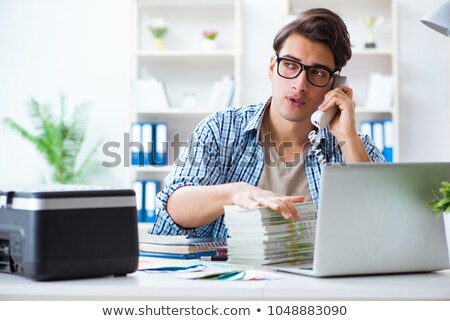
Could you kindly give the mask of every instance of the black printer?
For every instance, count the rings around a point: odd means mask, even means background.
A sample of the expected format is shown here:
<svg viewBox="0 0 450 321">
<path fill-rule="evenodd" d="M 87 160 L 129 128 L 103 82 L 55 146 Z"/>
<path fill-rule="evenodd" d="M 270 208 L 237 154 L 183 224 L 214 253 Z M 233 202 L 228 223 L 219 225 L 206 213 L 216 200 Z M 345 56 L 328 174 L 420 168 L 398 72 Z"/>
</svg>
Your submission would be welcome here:
<svg viewBox="0 0 450 321">
<path fill-rule="evenodd" d="M 111 275 L 120 276 L 136 271 L 138 263 L 138 241 L 136 199 L 134 189 L 117 189 L 82 186 L 56 185 L 35 185 L 16 187 L 0 187 L 0 271 L 25 276 L 35 280 L 51 280 L 93 277 Z"/>
</svg>

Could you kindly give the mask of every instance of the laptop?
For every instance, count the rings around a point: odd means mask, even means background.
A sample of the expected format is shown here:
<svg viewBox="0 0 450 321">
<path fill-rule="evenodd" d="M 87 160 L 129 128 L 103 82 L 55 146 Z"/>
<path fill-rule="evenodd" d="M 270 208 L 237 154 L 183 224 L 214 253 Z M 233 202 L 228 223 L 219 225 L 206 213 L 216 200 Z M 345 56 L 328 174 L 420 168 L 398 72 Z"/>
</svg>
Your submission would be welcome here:
<svg viewBox="0 0 450 321">
<path fill-rule="evenodd" d="M 441 181 L 450 179 L 450 163 L 389 163 L 381 164 L 359 163 L 346 166 L 335 165 L 324 167 L 322 171 L 313 266 L 300 266 L 287 263 L 271 265 L 276 270 L 319 277 L 334 276 L 421 272 L 435 271 L 449 268 L 449 259 L 443 221 L 442 217 L 438 219 L 432 215 L 432 208 L 425 203 L 434 198 L 431 191 L 440 189 Z"/>
</svg>

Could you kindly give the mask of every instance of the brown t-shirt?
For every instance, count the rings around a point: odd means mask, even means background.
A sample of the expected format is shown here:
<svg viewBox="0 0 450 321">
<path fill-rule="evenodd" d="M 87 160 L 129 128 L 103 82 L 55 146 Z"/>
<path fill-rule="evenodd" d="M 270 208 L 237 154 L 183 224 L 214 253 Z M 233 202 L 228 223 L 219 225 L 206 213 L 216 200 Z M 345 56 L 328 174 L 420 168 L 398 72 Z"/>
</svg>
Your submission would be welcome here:
<svg viewBox="0 0 450 321">
<path fill-rule="evenodd" d="M 268 190 L 282 195 L 291 196 L 304 196 L 306 201 L 311 201 L 312 199 L 306 175 L 303 158 L 303 155 L 298 155 L 294 161 L 290 163 L 285 163 L 278 154 L 276 149 L 275 142 L 271 143 L 270 136 L 270 132 L 265 122 L 265 117 L 263 117 L 260 126 L 260 141 L 263 147 L 264 153 L 264 167 L 259 181 L 257 186 L 262 189 Z"/>
</svg>

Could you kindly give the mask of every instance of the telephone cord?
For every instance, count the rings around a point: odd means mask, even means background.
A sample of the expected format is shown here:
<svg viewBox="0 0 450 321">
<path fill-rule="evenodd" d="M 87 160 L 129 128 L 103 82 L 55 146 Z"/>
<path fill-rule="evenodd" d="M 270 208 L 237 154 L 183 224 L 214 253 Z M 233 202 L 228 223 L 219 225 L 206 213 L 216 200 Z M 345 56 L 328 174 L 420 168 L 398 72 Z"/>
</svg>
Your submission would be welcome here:
<svg viewBox="0 0 450 321">
<path fill-rule="evenodd" d="M 308 135 L 308 139 L 309 139 L 311 144 L 312 144 L 311 150 L 314 154 L 321 168 L 325 165 L 326 161 L 323 153 L 321 148 L 319 148 L 320 140 L 320 128 L 318 131 L 314 130 L 311 131 Z"/>
</svg>

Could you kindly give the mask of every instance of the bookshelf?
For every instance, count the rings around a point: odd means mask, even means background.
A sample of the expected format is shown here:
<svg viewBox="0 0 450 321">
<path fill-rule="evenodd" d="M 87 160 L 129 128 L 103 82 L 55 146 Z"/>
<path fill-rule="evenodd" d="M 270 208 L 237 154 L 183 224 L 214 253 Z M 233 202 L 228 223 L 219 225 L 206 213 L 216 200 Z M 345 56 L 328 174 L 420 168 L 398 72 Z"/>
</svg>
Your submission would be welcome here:
<svg viewBox="0 0 450 321">
<path fill-rule="evenodd" d="M 186 142 L 198 123 L 207 116 L 229 104 L 238 104 L 240 100 L 241 66 L 241 0 L 130 0 L 131 16 L 130 83 L 130 130 L 133 123 L 147 122 L 156 123 L 167 123 L 168 141 L 168 162 L 160 166 L 130 166 L 128 181 L 132 185 L 135 180 L 157 180 L 163 188 L 164 179 L 171 170 L 171 166 L 181 151 L 180 145 Z M 163 48 L 154 47 L 152 32 L 147 28 L 157 19 L 163 19 L 168 29 L 163 41 Z M 214 50 L 204 46 L 203 30 L 217 30 L 218 34 Z M 212 100 L 212 91 L 218 92 L 217 83 L 224 81 L 228 81 L 226 89 L 222 89 L 222 96 Z M 156 89 L 147 84 L 148 79 L 154 79 L 161 84 Z M 166 96 L 168 100 L 155 100 L 151 99 L 158 95 Z M 143 88 L 136 86 L 138 82 L 145 83 Z"/>
<path fill-rule="evenodd" d="M 358 130 L 361 130 L 361 124 L 365 122 L 372 122 L 388 120 L 392 121 L 392 133 L 388 136 L 392 142 L 393 154 L 393 162 L 399 161 L 399 103 L 398 82 L 397 13 L 397 0 L 379 0 L 375 1 L 365 0 L 285 0 L 283 9 L 285 13 L 282 24 L 286 23 L 294 18 L 300 12 L 310 8 L 319 7 L 327 8 L 339 14 L 345 22 L 348 28 L 352 45 L 352 58 L 340 73 L 347 76 L 349 85 L 353 88 L 354 94 L 353 98 L 356 104 L 356 118 Z M 389 105 L 373 102 L 367 106 L 369 96 L 373 97 L 375 85 L 370 85 L 371 77 L 375 72 L 384 75 L 391 75 L 392 87 L 391 101 Z M 374 28 L 374 34 L 376 42 L 376 48 L 365 49 L 365 42 L 367 30 L 361 19 L 368 16 L 379 16 L 383 16 L 383 22 Z M 378 94 L 378 89 L 374 97 L 380 97 L 384 94 Z"/>
</svg>

